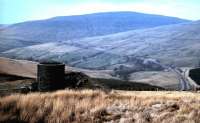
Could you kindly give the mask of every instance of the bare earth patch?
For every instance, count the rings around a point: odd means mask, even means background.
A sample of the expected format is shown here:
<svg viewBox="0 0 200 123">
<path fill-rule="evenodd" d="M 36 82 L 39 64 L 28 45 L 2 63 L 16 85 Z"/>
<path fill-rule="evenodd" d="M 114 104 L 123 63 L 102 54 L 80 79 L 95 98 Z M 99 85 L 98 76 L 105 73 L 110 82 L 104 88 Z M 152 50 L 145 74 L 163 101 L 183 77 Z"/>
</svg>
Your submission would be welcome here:
<svg viewBox="0 0 200 123">
<path fill-rule="evenodd" d="M 169 92 L 159 91 L 155 92 L 147 91 L 113 91 L 105 93 L 105 92 L 99 90 L 93 91 L 95 90 L 63 90 L 59 91 L 50 93 L 31 93 L 26 95 L 20 94 L 14 94 L 10 96 L 0 98 L 0 122 L 21 122 L 40 123 L 44 122 L 51 123 L 100 123 L 104 122 L 109 123 L 200 123 L 200 94 L 191 92 Z"/>
</svg>

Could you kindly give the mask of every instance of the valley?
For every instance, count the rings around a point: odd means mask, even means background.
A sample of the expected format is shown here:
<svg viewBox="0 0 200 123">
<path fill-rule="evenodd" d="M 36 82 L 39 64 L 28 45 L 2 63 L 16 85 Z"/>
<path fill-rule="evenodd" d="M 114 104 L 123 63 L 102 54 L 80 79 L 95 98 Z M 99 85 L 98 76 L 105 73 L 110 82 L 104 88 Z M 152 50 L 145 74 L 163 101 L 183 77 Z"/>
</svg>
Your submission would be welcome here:
<svg viewBox="0 0 200 123">
<path fill-rule="evenodd" d="M 115 12 L 113 13 L 102 13 L 77 16 L 56 17 L 44 20 L 26 22 L 10 25 L 0 31 L 0 56 L 14 59 L 36 61 L 34 62 L 51 61 L 56 61 L 64 63 L 68 66 L 66 70 L 78 71 L 82 72 L 92 77 L 98 78 L 123 80 L 128 81 L 145 83 L 173 90 L 188 90 L 192 87 L 186 83 L 189 83 L 178 69 L 187 68 L 195 68 L 199 62 L 199 44 L 200 36 L 198 33 L 200 29 L 200 21 L 192 21 L 163 16 L 128 12 Z M 153 19 L 153 22 L 148 22 L 148 19 Z M 86 19 L 90 23 L 85 23 Z M 105 25 L 103 21 L 108 21 Z M 126 21 L 122 20 L 126 17 Z M 135 16 L 138 19 L 134 20 Z M 80 20 L 79 24 L 76 23 Z M 112 18 L 116 18 L 113 21 Z M 95 29 L 92 25 L 95 25 Z M 62 26 L 62 29 L 58 28 Z"/>
<path fill-rule="evenodd" d="M 66 75 L 70 74 L 72 72 L 80 72 L 91 78 L 91 83 L 95 83 L 102 86 L 111 88 L 116 89 L 122 89 L 122 88 L 126 89 L 131 88 L 135 90 L 139 89 L 140 90 L 147 90 L 152 88 L 158 88 L 168 90 L 192 90 L 195 88 L 199 88 L 199 85 L 193 83 L 195 83 L 195 82 L 191 80 L 188 73 L 189 69 L 185 69 L 181 70 L 177 68 L 172 68 L 171 67 L 169 71 L 146 71 L 134 72 L 130 74 L 129 80 L 124 80 L 124 79 L 114 75 L 114 71 L 110 70 L 91 70 L 74 68 L 74 67 L 65 66 L 65 71 Z M 35 62 L 24 60 L 18 60 L 0 57 L 0 74 L 10 75 L 22 77 L 27 78 L 29 78 L 35 81 L 37 77 L 37 62 Z M 24 82 L 22 78 L 21 80 L 23 81 L 17 81 L 20 82 Z M 2 83 L 3 88 L 4 87 L 4 83 Z M 27 84 L 29 84 L 28 81 Z"/>
</svg>

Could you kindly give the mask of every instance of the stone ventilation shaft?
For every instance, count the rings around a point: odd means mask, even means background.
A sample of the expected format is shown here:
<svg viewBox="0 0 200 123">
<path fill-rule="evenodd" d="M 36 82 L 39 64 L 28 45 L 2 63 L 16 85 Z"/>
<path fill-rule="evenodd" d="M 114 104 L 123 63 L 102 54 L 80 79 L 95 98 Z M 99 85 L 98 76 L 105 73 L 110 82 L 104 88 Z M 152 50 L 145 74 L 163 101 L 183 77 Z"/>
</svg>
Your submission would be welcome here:
<svg viewBox="0 0 200 123">
<path fill-rule="evenodd" d="M 64 77 L 65 73 L 65 65 L 61 63 L 51 62 L 53 63 L 48 62 L 45 62 L 38 64 L 37 76 L 38 88 L 39 91 L 49 91 L 53 90 L 62 89 L 65 87 Z"/>
</svg>

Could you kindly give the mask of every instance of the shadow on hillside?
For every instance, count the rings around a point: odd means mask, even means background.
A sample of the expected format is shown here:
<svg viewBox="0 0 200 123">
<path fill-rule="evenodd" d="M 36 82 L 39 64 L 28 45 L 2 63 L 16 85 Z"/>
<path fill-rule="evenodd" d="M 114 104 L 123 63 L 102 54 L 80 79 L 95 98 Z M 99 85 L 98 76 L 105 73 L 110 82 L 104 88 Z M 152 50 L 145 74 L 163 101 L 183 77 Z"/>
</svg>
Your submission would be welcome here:
<svg viewBox="0 0 200 123">
<path fill-rule="evenodd" d="M 143 91 L 151 91 L 164 90 L 163 88 L 142 83 L 133 82 L 111 79 L 91 78 L 88 76 L 80 72 L 70 72 L 65 74 L 65 83 L 64 88 L 77 89 L 95 89 L 110 90 L 114 89 L 119 90 L 124 90 Z M 16 93 L 25 93 L 38 91 L 37 87 L 37 83 L 35 79 L 20 77 L 16 76 L 6 75 L 0 74 L 0 96 L 11 95 L 9 94 Z"/>
</svg>

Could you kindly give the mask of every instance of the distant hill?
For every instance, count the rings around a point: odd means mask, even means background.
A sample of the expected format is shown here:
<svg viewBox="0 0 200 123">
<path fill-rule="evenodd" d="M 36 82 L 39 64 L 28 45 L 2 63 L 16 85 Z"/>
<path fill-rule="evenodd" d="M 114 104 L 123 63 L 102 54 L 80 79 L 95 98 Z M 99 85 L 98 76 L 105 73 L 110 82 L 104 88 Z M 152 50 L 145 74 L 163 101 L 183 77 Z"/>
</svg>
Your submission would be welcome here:
<svg viewBox="0 0 200 123">
<path fill-rule="evenodd" d="M 88 37 L 104 35 L 110 34 L 127 31 L 129 30 L 142 29 L 154 27 L 163 25 L 176 24 L 180 23 L 189 22 L 189 20 L 179 19 L 179 18 L 163 16 L 159 15 L 146 14 L 133 12 L 109 12 L 105 13 L 99 13 L 83 15 L 71 16 L 66 16 L 56 17 L 44 20 L 30 21 L 11 25 L 4 29 L 0 31 L 0 37 L 25 40 L 37 42 L 51 42 L 75 39 L 79 39 L 84 37 Z"/>
<path fill-rule="evenodd" d="M 174 25 L 164 26 L 148 29 L 136 30 L 115 34 L 104 36 L 99 36 L 91 38 L 87 38 L 75 40 L 71 40 L 62 42 L 54 42 L 37 45 L 21 48 L 12 49 L 2 53 L 3 56 L 25 59 L 31 59 L 36 60 L 49 59 L 61 61 L 66 63 L 72 66 L 83 68 L 92 69 L 118 69 L 121 64 L 128 70 L 132 72 L 142 70 L 160 70 L 164 69 L 163 64 L 171 64 L 176 65 L 182 67 L 192 67 L 199 63 L 200 51 L 199 52 L 200 42 L 200 21 Z"/>
<path fill-rule="evenodd" d="M 9 26 L 9 24 L 0 24 L 0 29 L 4 28 Z"/>
<path fill-rule="evenodd" d="M 0 24 L 0 28 L 4 26 L 3 24 Z"/>
</svg>

